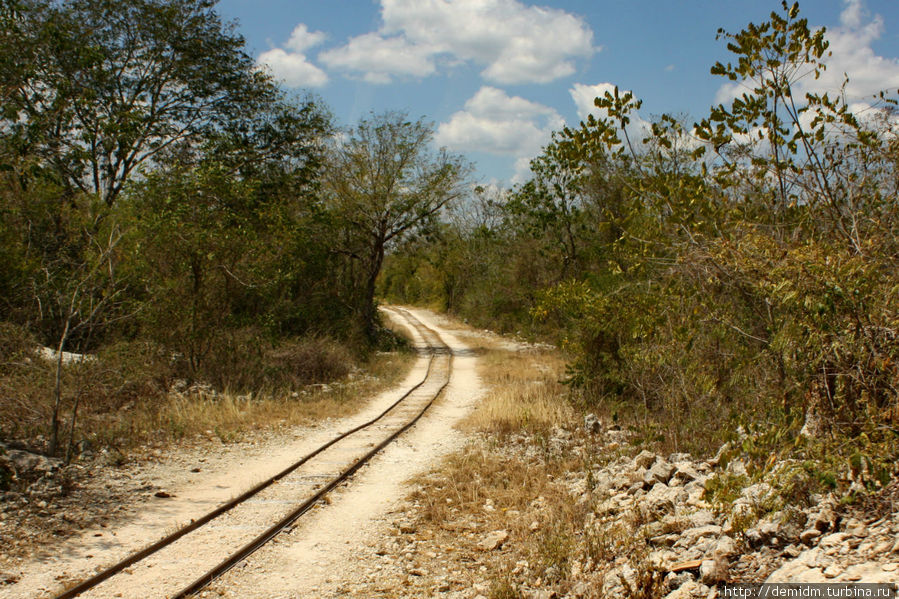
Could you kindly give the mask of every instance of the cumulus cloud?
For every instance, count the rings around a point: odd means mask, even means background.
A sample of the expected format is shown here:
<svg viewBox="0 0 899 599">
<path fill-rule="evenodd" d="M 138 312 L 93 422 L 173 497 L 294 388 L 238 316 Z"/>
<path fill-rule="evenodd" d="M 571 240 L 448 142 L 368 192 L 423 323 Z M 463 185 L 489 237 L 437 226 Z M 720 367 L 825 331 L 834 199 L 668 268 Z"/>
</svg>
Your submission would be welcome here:
<svg viewBox="0 0 899 599">
<path fill-rule="evenodd" d="M 881 90 L 899 88 L 899 59 L 880 56 L 875 53 L 871 45 L 884 34 L 884 24 L 881 16 L 871 14 L 867 9 L 863 0 L 844 0 L 845 7 L 840 16 L 840 25 L 827 30 L 825 37 L 830 43 L 831 56 L 825 60 L 827 67 L 818 79 L 808 76 L 797 84 L 796 89 L 803 97 L 805 93 L 838 93 L 848 75 L 849 80 L 845 90 L 847 99 L 851 102 L 869 98 Z M 743 94 L 747 89 L 741 83 L 729 83 L 721 86 L 716 95 L 716 102 L 725 103 Z"/>
<path fill-rule="evenodd" d="M 511 97 L 501 90 L 486 85 L 467 101 L 463 109 L 452 115 L 449 121 L 439 125 L 435 137 L 437 144 L 459 151 L 477 151 L 500 155 L 512 156 L 525 161 L 538 154 L 551 137 L 551 133 L 563 125 L 564 121 L 554 109 L 516 96 Z"/>
<path fill-rule="evenodd" d="M 393 76 L 406 76 L 423 77 L 434 73 L 436 68 L 429 51 L 424 47 L 411 43 L 401 36 L 385 37 L 375 33 L 368 33 L 351 39 L 347 45 L 321 53 L 318 58 L 330 67 L 334 68 L 360 72 L 364 80 L 371 83 L 386 84 L 392 81 Z"/>
<path fill-rule="evenodd" d="M 305 51 L 322 43 L 326 38 L 326 34 L 322 32 L 310 32 L 305 24 L 299 24 L 293 31 L 286 45 L 286 49 L 276 48 L 262 53 L 257 60 L 258 64 L 268 67 L 276 78 L 283 80 L 290 87 L 320 87 L 326 85 L 329 79 L 324 71 L 308 60 Z"/>
<path fill-rule="evenodd" d="M 577 83 L 569 90 L 570 95 L 575 103 L 578 116 L 582 120 L 586 119 L 588 114 L 593 114 L 595 117 L 600 116 L 598 107 L 596 108 L 594 102 L 595 98 L 604 96 L 606 92 L 614 93 L 615 84 L 605 82 L 594 85 L 588 85 Z"/>
<path fill-rule="evenodd" d="M 310 32 L 305 24 L 301 23 L 295 27 L 290 36 L 286 45 L 287 47 L 296 52 L 301 53 L 308 49 L 321 44 L 327 39 L 327 35 L 323 32 Z"/>
<path fill-rule="evenodd" d="M 593 45 L 593 33 L 583 19 L 561 10 L 525 5 L 516 0 L 381 0 L 382 26 L 379 31 L 352 38 L 345 46 L 322 54 L 321 59 L 331 67 L 359 73 L 370 81 L 389 82 L 392 76 L 425 76 L 433 73 L 438 65 L 471 63 L 483 66 L 482 76 L 489 81 L 501 84 L 546 83 L 575 73 L 575 59 L 589 57 L 597 50 Z M 381 53 L 386 59 L 386 63 L 375 63 L 362 55 L 362 48 Z"/>
<path fill-rule="evenodd" d="M 828 61 L 828 67 L 818 82 L 810 82 L 809 89 L 824 91 L 839 89 L 844 80 L 844 75 L 848 75 L 849 79 L 846 90 L 847 96 L 850 100 L 869 97 L 883 89 L 899 89 L 899 59 L 880 56 L 873 51 L 872 44 L 884 34 L 883 18 L 878 15 L 872 17 L 861 0 L 848 0 L 845 8 L 841 15 L 841 25 L 827 32 L 832 56 Z"/>
</svg>

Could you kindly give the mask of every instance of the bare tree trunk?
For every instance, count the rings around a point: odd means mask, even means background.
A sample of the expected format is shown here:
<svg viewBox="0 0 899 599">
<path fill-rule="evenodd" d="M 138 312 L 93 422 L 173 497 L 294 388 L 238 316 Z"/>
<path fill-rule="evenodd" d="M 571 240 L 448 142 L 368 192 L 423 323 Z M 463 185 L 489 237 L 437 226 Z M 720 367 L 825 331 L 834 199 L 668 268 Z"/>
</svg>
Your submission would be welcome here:
<svg viewBox="0 0 899 599">
<path fill-rule="evenodd" d="M 76 396 L 75 402 L 73 406 L 69 429 L 69 435 L 65 457 L 65 464 L 69 464 L 71 461 L 73 451 L 75 430 L 77 414 L 80 402 L 80 397 Z"/>
<path fill-rule="evenodd" d="M 368 268 L 363 310 L 364 329 L 369 341 L 375 342 L 377 335 L 376 326 L 376 314 L 375 295 L 377 279 L 380 272 L 384 257 L 384 243 L 378 239 L 373 249 Z"/>
<path fill-rule="evenodd" d="M 55 455 L 58 447 L 59 435 L 59 414 L 61 403 L 63 352 L 70 328 L 71 320 L 71 314 L 67 319 L 57 349 L 54 391 L 54 407 L 52 412 L 50 438 L 48 450 L 49 455 Z"/>
</svg>

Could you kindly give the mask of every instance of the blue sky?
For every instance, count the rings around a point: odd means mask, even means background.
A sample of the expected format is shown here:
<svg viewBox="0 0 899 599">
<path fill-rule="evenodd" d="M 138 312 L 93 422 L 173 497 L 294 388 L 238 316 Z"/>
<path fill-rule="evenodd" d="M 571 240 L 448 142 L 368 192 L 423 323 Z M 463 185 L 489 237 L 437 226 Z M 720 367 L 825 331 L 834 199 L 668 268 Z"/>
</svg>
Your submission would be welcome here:
<svg viewBox="0 0 899 599">
<path fill-rule="evenodd" d="M 711 64 L 729 57 L 723 41 L 715 41 L 718 27 L 734 32 L 780 8 L 780 0 L 557 0 L 549 2 L 518 0 L 222 0 L 217 9 L 224 19 L 236 21 L 252 55 L 288 87 L 321 96 L 340 125 L 351 125 L 373 111 L 402 110 L 435 123 L 436 143 L 468 157 L 476 166 L 481 182 L 511 183 L 527 177 L 527 163 L 563 123 L 576 124 L 592 106 L 592 97 L 614 84 L 644 100 L 642 115 L 647 119 L 665 112 L 685 114 L 695 120 L 705 116 L 710 105 L 728 97 L 724 79 L 709 75 Z M 826 76 L 814 88 L 838 88 L 846 71 L 850 77 L 849 100 L 861 101 L 880 89 L 899 90 L 899 2 L 895 0 L 809 0 L 800 3 L 801 14 L 814 26 L 826 26 L 833 53 Z"/>
</svg>

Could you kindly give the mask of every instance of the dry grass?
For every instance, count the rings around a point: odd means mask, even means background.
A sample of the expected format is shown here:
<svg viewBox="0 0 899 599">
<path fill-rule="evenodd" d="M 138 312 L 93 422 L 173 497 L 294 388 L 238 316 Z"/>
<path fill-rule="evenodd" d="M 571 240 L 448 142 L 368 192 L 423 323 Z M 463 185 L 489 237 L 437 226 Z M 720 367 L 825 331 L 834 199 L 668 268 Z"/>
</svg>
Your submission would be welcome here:
<svg viewBox="0 0 899 599">
<path fill-rule="evenodd" d="M 224 442 L 238 441 L 245 432 L 307 424 L 329 418 L 338 418 L 353 413 L 361 407 L 361 400 L 394 385 L 407 373 L 415 359 L 414 354 L 401 352 L 375 354 L 365 366 L 364 374 L 352 373 L 337 382 L 309 386 L 300 391 L 287 394 L 239 394 L 231 393 L 213 394 L 205 391 L 169 394 L 158 408 L 138 409 L 118 426 L 108 430 L 110 440 L 122 441 L 133 436 L 142 437 L 162 436 L 173 440 L 212 432 Z"/>
<path fill-rule="evenodd" d="M 636 554 L 643 540 L 633 533 L 633 522 L 611 523 L 596 519 L 597 504 L 604 498 L 592 493 L 591 472 L 609 458 L 601 449 L 601 438 L 584 433 L 568 387 L 561 383 L 565 373 L 565 359 L 552 348 L 515 343 L 456 325 L 455 335 L 460 336 L 479 357 L 478 372 L 488 391 L 463 425 L 474 437 L 465 449 L 446 459 L 437 469 L 418 479 L 411 500 L 415 522 L 418 555 L 430 552 L 438 556 L 431 568 L 469 573 L 457 588 L 471 588 L 490 599 L 507 599 L 529 596 L 527 589 L 541 589 L 564 596 L 579 587 L 578 596 L 599 597 L 606 569 L 623 555 Z M 477 544 L 499 529 L 509 534 L 501 548 L 483 552 Z M 425 580 L 419 586 L 433 588 L 436 582 Z"/>
<path fill-rule="evenodd" d="M 518 584 L 524 575 L 540 579 L 549 584 L 563 584 L 574 567 L 579 569 L 577 554 L 582 549 L 584 522 L 592 504 L 575 502 L 563 481 L 569 472 L 582 472 L 589 466 L 590 452 L 573 451 L 578 417 L 569 400 L 569 390 L 562 382 L 566 361 L 552 348 L 527 346 L 469 330 L 453 330 L 479 355 L 478 373 L 489 390 L 462 426 L 477 437 L 462 451 L 448 458 L 438 469 L 419 480 L 412 498 L 419 507 L 421 523 L 440 545 L 453 545 L 456 559 L 484 561 L 493 582 L 487 594 L 490 598 L 519 597 Z M 507 530 L 510 536 L 502 552 L 479 553 L 475 545 L 488 531 Z M 525 561 L 529 565 L 523 571 L 520 565 Z M 461 536 L 459 531 L 474 531 Z"/>
<path fill-rule="evenodd" d="M 411 369 L 415 355 L 406 351 L 376 353 L 363 363 L 335 341 L 315 338 L 285 342 L 273 348 L 258 347 L 241 363 L 241 352 L 234 352 L 227 363 L 217 366 L 223 375 L 210 378 L 226 388 L 203 384 L 187 385 L 179 364 L 166 353 L 148 343 L 123 343 L 103 349 L 94 359 L 71 363 L 62 370 L 62 441 L 68 442 L 72 408 L 78 403 L 74 442 L 86 441 L 88 446 L 117 448 L 119 454 L 148 442 L 165 443 L 213 434 L 223 441 L 238 440 L 244 433 L 309 423 L 320 419 L 341 417 L 360 408 L 360 400 L 394 384 Z M 34 343 L 21 329 L 7 325 L 0 332 L 0 440 L 15 440 L 42 451 L 46 443 L 53 398 L 55 363 L 39 358 L 33 351 Z M 256 391 L 245 391 L 251 383 Z"/>
<path fill-rule="evenodd" d="M 489 582 L 488 598 L 519 597 L 522 586 L 541 587 L 554 590 L 561 596 L 570 591 L 574 580 L 592 576 L 597 564 L 616 560 L 624 548 L 638 541 L 625 527 L 597 526 L 591 519 L 596 506 L 591 495 L 579 500 L 565 482 L 572 473 L 582 475 L 586 467 L 586 454 L 573 451 L 574 446 L 584 442 L 557 444 L 540 433 L 508 435 L 484 435 L 461 452 L 447 459 L 439 469 L 417 481 L 417 487 L 411 498 L 418 507 L 418 537 L 428 539 L 433 548 L 452 547 L 452 551 L 439 559 L 456 561 L 449 569 L 462 569 L 472 562 L 485 565 L 486 569 L 482 575 L 473 574 L 471 585 Z M 501 550 L 485 552 L 478 550 L 477 543 L 491 531 L 506 530 L 510 536 Z"/>
<path fill-rule="evenodd" d="M 525 431 L 533 433 L 549 431 L 554 427 L 568 427 L 575 423 L 575 413 L 566 398 L 568 391 L 561 382 L 564 371 L 564 362 L 556 353 L 545 350 L 534 350 L 515 352 L 499 349 L 484 350 L 480 361 L 479 373 L 490 389 L 465 424 L 470 430 L 505 434 Z"/>
</svg>

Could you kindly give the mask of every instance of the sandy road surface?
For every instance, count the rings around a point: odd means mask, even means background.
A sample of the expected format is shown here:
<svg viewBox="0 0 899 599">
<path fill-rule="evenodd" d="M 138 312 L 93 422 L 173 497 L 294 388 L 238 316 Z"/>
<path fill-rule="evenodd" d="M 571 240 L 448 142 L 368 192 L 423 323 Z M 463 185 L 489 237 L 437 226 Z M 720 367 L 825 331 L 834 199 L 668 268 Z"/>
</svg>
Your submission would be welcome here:
<svg viewBox="0 0 899 599">
<path fill-rule="evenodd" d="M 412 309 L 413 315 L 438 332 L 454 353 L 453 377 L 445 393 L 420 422 L 361 471 L 350 485 L 333 495 L 330 505 L 318 509 L 302 521 L 294 531 L 261 550 L 242 567 L 238 567 L 212 586 L 210 596 L 253 599 L 274 599 L 340 596 L 346 586 L 360 587 L 377 563 L 372 547 L 388 535 L 390 522 L 396 518 L 407 490 L 404 481 L 433 467 L 439 459 L 460 448 L 465 438 L 454 427 L 472 408 L 483 391 L 475 369 L 476 358 L 468 353 L 466 345 L 440 325 L 437 318 L 425 311 Z M 373 588 L 370 596 L 379 596 Z"/>
<path fill-rule="evenodd" d="M 466 415 L 482 391 L 475 370 L 475 357 L 466 354 L 464 344 L 438 324 L 436 317 L 426 311 L 412 310 L 412 314 L 439 333 L 456 354 L 453 376 L 444 396 L 434 405 L 425 418 L 355 476 L 349 484 L 332 494 L 330 504 L 307 515 L 289 535 L 284 534 L 214 585 L 217 594 L 233 597 L 318 597 L 331 595 L 349 580 L 358 584 L 368 565 L 354 558 L 358 548 L 376 541 L 385 531 L 385 516 L 395 511 L 405 493 L 404 481 L 432 466 L 438 459 L 460 446 L 463 438 L 453 425 Z M 115 529 L 89 530 L 60 549 L 21 565 L 22 579 L 16 584 L 0 589 L 2 598 L 46 597 L 59 590 L 60 581 L 86 577 L 101 565 L 109 564 L 227 500 L 258 481 L 277 472 L 298 457 L 339 433 L 376 415 L 423 376 L 428 360 L 421 358 L 399 388 L 379 395 L 356 415 L 318 427 L 294 431 L 290 439 L 211 460 L 202 473 L 185 478 L 183 463 L 173 463 L 171 499 L 150 499 L 137 511 L 139 515 Z M 105 592 L 91 592 L 92 597 L 132 595 L 118 587 Z M 163 480 L 167 474 L 163 464 L 155 474 Z"/>
</svg>

